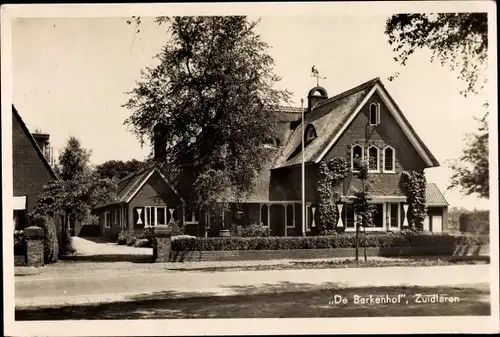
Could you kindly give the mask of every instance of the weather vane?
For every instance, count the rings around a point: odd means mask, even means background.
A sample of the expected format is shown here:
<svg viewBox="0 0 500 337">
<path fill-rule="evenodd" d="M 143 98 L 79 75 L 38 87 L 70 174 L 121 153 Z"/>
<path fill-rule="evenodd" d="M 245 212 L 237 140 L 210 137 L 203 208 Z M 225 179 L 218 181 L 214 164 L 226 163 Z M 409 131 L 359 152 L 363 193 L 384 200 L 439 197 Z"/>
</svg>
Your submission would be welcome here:
<svg viewBox="0 0 500 337">
<path fill-rule="evenodd" d="M 312 77 L 316 77 L 317 85 L 318 87 L 319 85 L 319 79 L 326 79 L 326 77 L 321 77 L 319 74 L 319 72 L 313 64 L 313 66 L 311 70 L 312 74 L 311 75 Z"/>
</svg>

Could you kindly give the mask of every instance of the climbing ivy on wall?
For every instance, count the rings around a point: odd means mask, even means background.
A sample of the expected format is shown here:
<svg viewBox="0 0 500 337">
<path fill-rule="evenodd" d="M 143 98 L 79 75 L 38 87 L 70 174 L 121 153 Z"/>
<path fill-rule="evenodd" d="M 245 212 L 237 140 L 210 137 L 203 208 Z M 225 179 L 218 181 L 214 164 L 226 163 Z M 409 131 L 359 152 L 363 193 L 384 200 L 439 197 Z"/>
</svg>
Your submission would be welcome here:
<svg viewBox="0 0 500 337">
<path fill-rule="evenodd" d="M 340 157 L 336 157 L 321 163 L 319 169 L 319 176 L 318 184 L 319 202 L 318 209 L 320 221 L 319 230 L 322 234 L 326 231 L 333 230 L 337 222 L 339 216 L 337 206 L 337 198 L 336 191 L 346 177 L 349 173 L 349 168 L 345 159 Z"/>
<path fill-rule="evenodd" d="M 404 171 L 402 175 L 402 183 L 405 190 L 409 206 L 408 211 L 409 216 L 408 219 L 410 223 L 414 225 L 416 229 L 423 229 L 423 222 L 427 213 L 425 189 L 426 191 L 426 179 L 424 173 L 421 173 L 413 171 Z"/>
</svg>

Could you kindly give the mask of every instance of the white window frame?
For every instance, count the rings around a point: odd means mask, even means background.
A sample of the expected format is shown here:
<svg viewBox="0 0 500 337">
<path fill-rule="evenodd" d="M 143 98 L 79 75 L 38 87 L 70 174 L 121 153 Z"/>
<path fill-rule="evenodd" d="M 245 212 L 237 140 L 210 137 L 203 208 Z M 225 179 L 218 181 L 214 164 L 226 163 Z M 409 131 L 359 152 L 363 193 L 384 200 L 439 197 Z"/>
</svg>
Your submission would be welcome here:
<svg viewBox="0 0 500 337">
<path fill-rule="evenodd" d="M 396 155 L 396 151 L 392 146 L 388 145 L 383 149 L 383 166 L 382 168 L 384 173 L 395 173 L 396 161 L 395 159 Z M 386 151 L 389 147 L 392 151 L 392 169 L 390 170 L 386 170 L 385 164 L 386 162 Z"/>
<path fill-rule="evenodd" d="M 376 102 L 372 102 L 369 106 L 369 120 L 370 126 L 376 126 L 380 124 L 380 104 Z M 375 115 L 376 123 L 372 123 L 372 106 L 375 106 L 376 108 L 375 112 L 376 116 Z"/>
<path fill-rule="evenodd" d="M 199 224 L 199 212 L 197 211 L 191 211 L 191 218 L 189 221 L 186 217 L 186 212 L 187 208 L 185 207 L 184 206 L 183 212 L 183 216 L 184 224 Z M 196 218 L 195 216 L 196 214 Z"/>
<path fill-rule="evenodd" d="M 356 172 L 358 171 L 354 169 L 354 150 L 356 147 L 360 147 L 361 149 L 361 161 L 364 161 L 364 151 L 365 151 L 363 146 L 359 144 L 356 144 L 351 147 L 351 171 Z"/>
<path fill-rule="evenodd" d="M 368 164 L 368 168 L 369 168 L 368 172 L 373 173 L 379 173 L 380 171 L 380 149 L 375 145 L 370 145 L 367 150 Z M 371 170 L 369 164 L 370 166 L 370 159 L 371 161 L 370 153 L 370 149 L 371 149 L 374 148 L 377 150 L 376 161 L 376 163 L 377 165 L 375 170 Z"/>
<path fill-rule="evenodd" d="M 111 213 L 108 211 L 104 213 L 104 227 L 107 228 L 111 228 L 111 223 L 110 225 L 111 219 Z M 109 217 L 109 222 L 108 220 Z"/>
<path fill-rule="evenodd" d="M 401 203 L 390 202 L 388 203 L 387 204 L 387 211 L 386 209 L 387 215 L 387 222 L 386 226 L 387 230 L 392 231 L 401 229 Z M 391 222 L 392 220 L 392 210 L 391 205 L 393 205 L 393 204 L 397 205 L 397 214 L 396 218 L 397 226 L 393 227 Z"/>
<path fill-rule="evenodd" d="M 154 206 L 155 210 L 155 222 L 153 226 L 159 225 L 158 224 L 158 209 L 164 209 L 164 225 L 168 224 L 167 223 L 167 213 L 168 209 L 167 206 Z"/>
</svg>

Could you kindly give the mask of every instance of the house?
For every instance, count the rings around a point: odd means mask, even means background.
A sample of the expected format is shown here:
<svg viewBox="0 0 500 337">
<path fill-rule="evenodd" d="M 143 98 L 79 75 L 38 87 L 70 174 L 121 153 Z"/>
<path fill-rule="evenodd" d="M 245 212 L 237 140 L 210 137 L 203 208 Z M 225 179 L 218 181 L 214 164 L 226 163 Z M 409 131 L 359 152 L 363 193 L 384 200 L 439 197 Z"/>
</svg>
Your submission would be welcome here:
<svg viewBox="0 0 500 337">
<path fill-rule="evenodd" d="M 23 120 L 14 106 L 12 106 L 12 130 L 13 162 L 13 203 L 15 228 L 24 228 L 26 225 L 26 216 L 32 211 L 43 188 L 48 182 L 57 178 L 57 177 L 39 145 L 40 137 L 36 138 L 31 134 Z M 50 135 L 43 135 L 43 139 L 48 141 Z"/>
<path fill-rule="evenodd" d="M 102 235 L 111 238 L 115 237 L 122 231 L 126 231 L 138 234 L 142 233 L 144 229 L 151 226 L 165 224 L 181 220 L 182 225 L 187 222 L 191 225 L 197 225 L 198 214 L 189 216 L 182 207 L 183 203 L 172 185 L 160 171 L 158 168 L 153 167 L 142 169 L 118 182 L 115 200 L 100 204 L 93 209 L 93 213 L 98 216 Z M 195 235 L 200 235 L 201 233 L 194 232 Z M 180 219 L 181 214 L 184 217 Z"/>
<path fill-rule="evenodd" d="M 401 183 L 402 173 L 406 171 L 424 172 L 427 168 L 438 167 L 439 163 L 416 133 L 378 77 L 345 92 L 329 97 L 325 88 L 317 86 L 309 91 L 302 128 L 302 110 L 298 108 L 279 108 L 276 113 L 280 127 L 279 137 L 269 145 L 269 160 L 265 163 L 251 195 L 242 202 L 222 214 L 209 213 L 198 213 L 196 218 L 191 212 L 183 212 L 182 200 L 175 195 L 175 185 L 164 180 L 159 170 L 148 173 L 156 177 L 155 183 L 169 189 L 169 200 L 162 200 L 159 208 L 139 197 L 136 203 L 125 212 L 136 220 L 127 222 L 131 231 L 141 227 L 143 222 L 152 225 L 178 219 L 181 224 L 196 225 L 188 231 L 197 235 L 218 235 L 219 230 L 235 223 L 256 223 L 269 227 L 272 236 L 301 236 L 313 231 L 319 221 L 318 210 L 319 197 L 318 193 L 319 165 L 323 162 L 338 157 L 345 158 L 353 170 L 354 157 L 370 158 L 370 175 L 375 178 L 371 199 L 377 208 L 373 226 L 367 230 L 375 231 L 398 230 L 409 226 L 407 197 Z M 428 184 L 426 191 L 428 212 L 423 229 L 435 232 L 447 230 L 446 217 L 448 204 L 436 184 Z M 350 231 L 355 230 L 354 221 L 355 215 L 350 199 L 359 183 L 349 175 L 337 190 L 341 202 L 337 205 L 341 217 L 336 225 Z M 302 157 L 305 162 L 305 197 L 306 221 L 302 225 Z M 133 196 L 143 193 L 149 198 L 157 197 L 152 186 L 142 193 L 131 188 Z M 110 212 L 101 220 L 104 228 L 114 221 Z M 157 144 L 165 144 L 165 139 L 159 139 L 155 144 L 155 155 L 165 153 Z M 141 185 L 144 180 L 139 177 L 147 173 L 137 173 L 137 178 L 141 183 L 134 183 L 137 189 L 151 184 Z M 135 197 L 120 199 L 126 205 Z M 304 136 L 304 153 L 302 153 L 302 140 Z"/>
</svg>

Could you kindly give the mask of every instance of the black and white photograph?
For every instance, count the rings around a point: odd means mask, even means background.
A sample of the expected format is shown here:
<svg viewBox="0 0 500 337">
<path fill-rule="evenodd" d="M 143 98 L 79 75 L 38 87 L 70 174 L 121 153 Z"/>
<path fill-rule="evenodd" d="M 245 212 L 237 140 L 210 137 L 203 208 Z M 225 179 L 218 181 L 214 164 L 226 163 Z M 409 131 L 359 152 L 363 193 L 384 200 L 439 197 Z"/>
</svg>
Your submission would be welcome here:
<svg viewBox="0 0 500 337">
<path fill-rule="evenodd" d="M 362 333 L 499 332 L 498 263 L 498 208 L 496 3 L 487 1 L 400 2 L 97 4 L 63 5 L 1 5 L 2 198 L 4 261 L 4 323 L 6 335 L 54 336 Z"/>
</svg>

